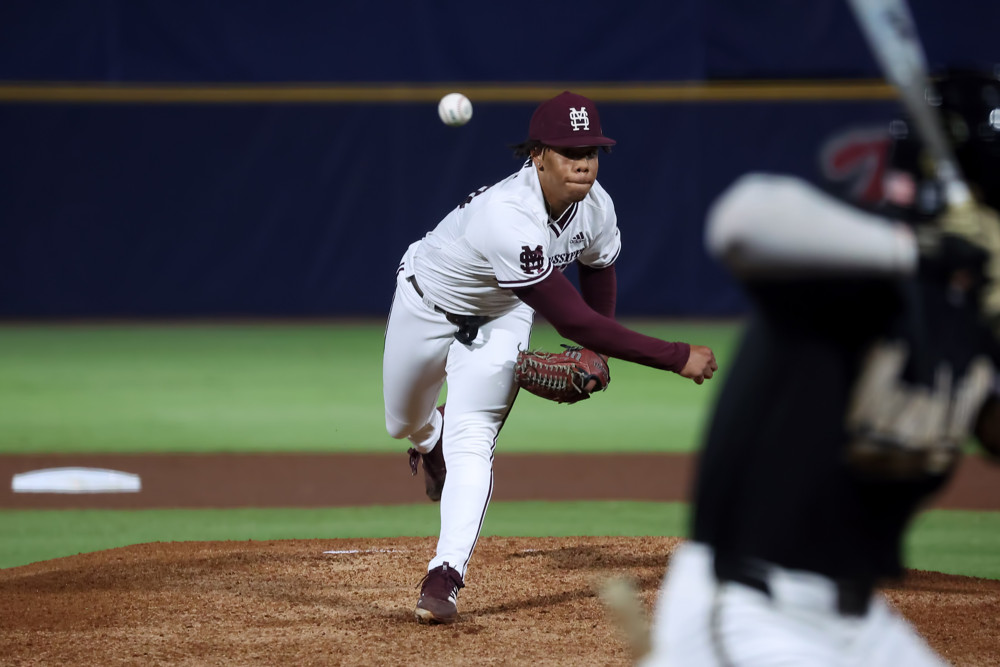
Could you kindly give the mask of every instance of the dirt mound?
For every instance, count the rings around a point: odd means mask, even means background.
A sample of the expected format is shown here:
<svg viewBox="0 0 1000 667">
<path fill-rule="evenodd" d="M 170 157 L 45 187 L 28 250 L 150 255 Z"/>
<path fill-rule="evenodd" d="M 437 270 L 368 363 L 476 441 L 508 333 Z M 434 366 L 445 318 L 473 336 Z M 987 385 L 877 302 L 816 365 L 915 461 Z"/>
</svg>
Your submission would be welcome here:
<svg viewBox="0 0 1000 667">
<path fill-rule="evenodd" d="M 609 577 L 625 575 L 635 579 L 648 614 L 677 538 L 650 537 L 506 538 L 481 539 L 460 600 L 461 621 L 451 626 L 421 626 L 412 618 L 417 588 L 434 545 L 433 538 L 358 539 L 153 543 L 46 561 L 0 571 L 0 654 L 6 664 L 149 665 L 267 664 L 272 665 L 390 665 L 424 663 L 467 665 L 629 665 L 629 648 L 597 597 L 597 587 Z M 914 571 L 903 585 L 887 591 L 889 598 L 943 656 L 960 665 L 1000 665 L 1000 582 Z"/>
</svg>

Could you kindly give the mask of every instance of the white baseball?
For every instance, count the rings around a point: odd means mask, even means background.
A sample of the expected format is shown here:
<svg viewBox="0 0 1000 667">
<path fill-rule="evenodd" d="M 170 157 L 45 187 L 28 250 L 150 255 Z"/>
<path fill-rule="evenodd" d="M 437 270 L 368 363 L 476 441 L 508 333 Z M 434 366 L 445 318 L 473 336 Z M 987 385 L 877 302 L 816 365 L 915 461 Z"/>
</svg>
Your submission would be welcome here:
<svg viewBox="0 0 1000 667">
<path fill-rule="evenodd" d="M 438 107 L 439 116 L 443 123 L 449 126 L 456 127 L 464 125 L 471 119 L 473 112 L 471 101 L 464 95 L 457 92 L 453 92 L 448 94 L 441 98 Z"/>
</svg>

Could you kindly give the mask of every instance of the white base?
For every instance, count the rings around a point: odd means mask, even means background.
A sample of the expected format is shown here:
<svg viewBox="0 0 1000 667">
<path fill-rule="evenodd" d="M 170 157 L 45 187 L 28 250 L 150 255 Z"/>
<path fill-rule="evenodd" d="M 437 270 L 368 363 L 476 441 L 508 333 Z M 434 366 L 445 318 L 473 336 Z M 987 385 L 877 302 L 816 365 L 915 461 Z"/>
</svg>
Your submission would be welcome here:
<svg viewBox="0 0 1000 667">
<path fill-rule="evenodd" d="M 138 475 L 114 470 L 76 467 L 67 467 L 36 470 L 13 475 L 11 489 L 16 493 L 96 493 L 119 492 L 137 492 L 141 490 L 141 481 Z"/>
</svg>

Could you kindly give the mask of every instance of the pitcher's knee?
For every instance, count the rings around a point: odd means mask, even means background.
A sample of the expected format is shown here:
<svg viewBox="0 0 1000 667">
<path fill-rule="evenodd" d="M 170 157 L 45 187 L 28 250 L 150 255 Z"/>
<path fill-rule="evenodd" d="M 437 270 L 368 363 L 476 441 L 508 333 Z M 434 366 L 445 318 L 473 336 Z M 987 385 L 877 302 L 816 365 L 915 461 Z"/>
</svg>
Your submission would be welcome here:
<svg viewBox="0 0 1000 667">
<path fill-rule="evenodd" d="M 396 420 L 386 415 L 386 430 L 390 437 L 394 439 L 402 439 L 408 437 L 413 430 L 413 426 L 410 424 Z"/>
<path fill-rule="evenodd" d="M 488 461 L 492 459 L 493 446 L 496 440 L 497 430 L 487 425 L 472 422 L 456 423 L 450 434 L 449 449 L 452 451 L 481 458 Z"/>
</svg>

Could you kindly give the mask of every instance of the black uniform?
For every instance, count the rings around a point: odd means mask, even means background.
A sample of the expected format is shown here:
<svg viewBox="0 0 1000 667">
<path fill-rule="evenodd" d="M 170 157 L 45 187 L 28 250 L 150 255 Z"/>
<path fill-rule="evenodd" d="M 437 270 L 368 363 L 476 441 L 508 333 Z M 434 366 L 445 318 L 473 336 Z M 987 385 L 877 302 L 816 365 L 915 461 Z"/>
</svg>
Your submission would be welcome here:
<svg viewBox="0 0 1000 667">
<path fill-rule="evenodd" d="M 840 203 L 799 178 L 761 173 L 744 175 L 713 203 L 706 222 L 706 246 L 742 282 L 755 307 L 729 369 L 699 459 L 694 489 L 691 539 L 674 552 L 657 608 L 649 664 L 905 664 L 945 664 L 873 588 L 902 572 L 901 542 L 908 523 L 953 473 L 970 433 L 989 451 L 1000 454 L 1000 403 L 997 398 L 1000 322 L 1000 153 L 1000 124 L 993 123 L 1000 80 L 978 76 L 949 79 L 937 87 L 959 161 L 977 192 L 975 205 L 944 209 L 934 196 L 941 184 L 925 172 L 921 146 L 893 123 L 894 158 L 884 204 L 895 208 L 881 218 Z"/>
<path fill-rule="evenodd" d="M 849 280 L 746 284 L 756 306 L 722 392 L 699 464 L 694 498 L 693 539 L 714 547 L 717 573 L 723 579 L 740 580 L 748 565 L 758 559 L 784 567 L 812 571 L 859 587 L 862 599 L 880 579 L 901 574 L 900 548 L 903 532 L 913 515 L 944 483 L 954 468 L 954 461 L 943 470 L 900 476 L 867 469 L 851 462 L 851 444 L 864 435 L 846 425 L 851 396 L 869 350 L 875 341 L 904 342 L 910 352 L 902 380 L 910 387 L 931 388 L 943 368 L 951 369 L 954 387 L 978 354 L 998 360 L 995 339 L 981 323 L 975 304 L 949 291 L 942 277 L 927 269 L 909 280 Z"/>
</svg>

